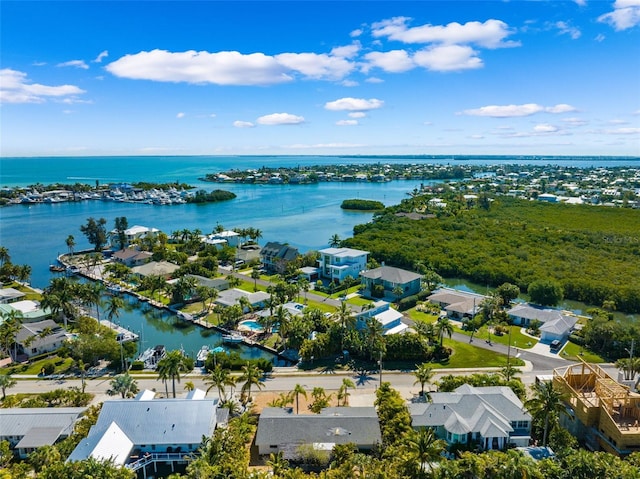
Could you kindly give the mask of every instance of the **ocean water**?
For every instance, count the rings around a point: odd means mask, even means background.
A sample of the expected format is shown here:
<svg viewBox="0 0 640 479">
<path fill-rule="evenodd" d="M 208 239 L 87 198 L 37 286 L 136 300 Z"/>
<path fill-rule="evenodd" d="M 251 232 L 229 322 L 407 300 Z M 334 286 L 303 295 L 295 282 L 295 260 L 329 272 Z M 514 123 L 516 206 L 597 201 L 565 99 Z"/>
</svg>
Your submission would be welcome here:
<svg viewBox="0 0 640 479">
<path fill-rule="evenodd" d="M 470 157 L 417 159 L 402 157 L 174 157 L 0 158 L 0 186 L 23 186 L 39 183 L 95 183 L 148 181 L 153 182 L 184 182 L 209 191 L 218 188 L 233 191 L 238 197 L 228 202 L 203 205 L 181 205 L 161 206 L 95 201 L 15 206 L 0 208 L 0 245 L 8 248 L 12 261 L 17 264 L 29 264 L 32 268 L 31 284 L 44 289 L 53 275 L 48 268 L 58 254 L 68 251 L 64 242 L 69 234 L 75 237 L 77 251 L 90 246 L 78 228 L 90 217 L 107 219 L 109 229 L 113 227 L 115 217 L 126 216 L 130 226 L 141 225 L 158 228 L 167 233 L 187 228 L 209 233 L 219 224 L 229 229 L 250 227 L 259 228 L 263 234 L 261 245 L 268 241 L 285 242 L 299 248 L 301 252 L 327 247 L 331 235 L 338 234 L 342 239 L 352 236 L 353 226 L 370 221 L 371 213 L 342 211 L 339 206 L 344 199 L 357 198 L 382 201 L 385 205 L 397 204 L 424 181 L 394 181 L 383 183 L 321 183 L 313 185 L 255 185 L 206 183 L 197 179 L 207 174 L 235 169 L 283 166 L 370 163 L 393 163 L 554 164 L 566 166 L 640 166 L 638 159 L 607 158 L 554 159 L 497 157 L 474 158 Z M 220 337 L 194 326 L 176 327 L 176 317 L 132 302 L 128 310 L 123 312 L 117 322 L 143 335 L 146 348 L 161 343 L 171 349 L 183 348 L 193 355 L 204 343 L 214 347 L 219 343 Z M 261 350 L 242 348 L 243 357 L 264 356 Z"/>
</svg>

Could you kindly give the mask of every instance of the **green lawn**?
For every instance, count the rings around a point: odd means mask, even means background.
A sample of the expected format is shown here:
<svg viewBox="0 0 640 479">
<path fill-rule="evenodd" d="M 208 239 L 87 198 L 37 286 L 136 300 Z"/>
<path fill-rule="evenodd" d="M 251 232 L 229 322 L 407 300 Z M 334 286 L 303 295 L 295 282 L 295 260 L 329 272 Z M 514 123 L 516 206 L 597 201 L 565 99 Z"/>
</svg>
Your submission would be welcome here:
<svg viewBox="0 0 640 479">
<path fill-rule="evenodd" d="M 360 297 L 362 296 L 355 296 L 346 300 L 347 303 L 356 306 L 363 306 L 371 303 L 373 301 Z"/>
<path fill-rule="evenodd" d="M 477 347 L 470 344 L 455 341 L 445 338 L 444 345 L 453 349 L 453 353 L 450 357 L 448 362 L 444 363 L 434 363 L 434 368 L 465 368 L 488 367 L 504 367 L 507 363 L 507 356 L 493 351 Z M 522 360 L 512 357 L 510 361 L 512 365 L 517 366 L 525 365 Z"/>
<path fill-rule="evenodd" d="M 26 365 L 14 365 L 7 368 L 3 368 L 3 372 L 11 371 L 11 374 L 37 375 L 41 373 L 42 369 L 46 364 L 51 363 L 56 364 L 54 374 L 59 374 L 67 372 L 71 367 L 73 363 L 73 359 L 69 358 L 62 358 L 55 356 L 49 358 L 37 360 Z"/>
<path fill-rule="evenodd" d="M 523 349 L 528 349 L 537 344 L 538 340 L 525 335 L 521 333 L 521 326 L 510 326 L 511 334 L 511 346 Z M 491 333 L 490 338 L 492 342 L 499 343 L 505 345 L 509 345 L 509 333 L 499 336 Z M 474 338 L 485 340 L 489 339 L 488 327 L 484 326 L 474 334 Z M 456 328 L 456 332 L 470 336 L 471 332 Z"/>
<path fill-rule="evenodd" d="M 603 363 L 607 361 L 600 356 L 594 353 L 583 347 L 568 341 L 559 354 L 565 359 L 574 360 L 579 361 L 578 357 L 589 363 Z"/>
<path fill-rule="evenodd" d="M 437 321 L 439 315 L 436 315 L 416 310 L 415 307 L 404 312 L 414 321 L 419 321 L 427 323 L 432 323 Z"/>
</svg>

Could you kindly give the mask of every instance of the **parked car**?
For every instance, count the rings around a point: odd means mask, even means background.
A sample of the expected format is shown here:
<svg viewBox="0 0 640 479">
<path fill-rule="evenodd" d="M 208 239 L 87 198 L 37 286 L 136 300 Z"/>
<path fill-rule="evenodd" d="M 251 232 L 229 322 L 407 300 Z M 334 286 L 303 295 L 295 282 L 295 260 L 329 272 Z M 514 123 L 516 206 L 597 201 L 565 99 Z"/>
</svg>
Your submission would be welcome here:
<svg viewBox="0 0 640 479">
<path fill-rule="evenodd" d="M 553 351 L 558 351 L 560 348 L 562 344 L 560 340 L 553 340 L 550 344 L 550 350 Z"/>
</svg>

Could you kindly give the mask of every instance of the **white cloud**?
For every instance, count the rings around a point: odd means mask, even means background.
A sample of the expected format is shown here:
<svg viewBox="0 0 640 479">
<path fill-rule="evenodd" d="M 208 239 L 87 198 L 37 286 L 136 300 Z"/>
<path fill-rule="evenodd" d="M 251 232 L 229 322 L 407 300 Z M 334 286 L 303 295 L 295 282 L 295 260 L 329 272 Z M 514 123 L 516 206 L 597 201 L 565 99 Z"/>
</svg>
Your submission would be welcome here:
<svg viewBox="0 0 640 479">
<path fill-rule="evenodd" d="M 324 54 L 308 53 L 284 53 L 275 56 L 274 59 L 281 65 L 289 69 L 302 74 L 306 77 L 314 79 L 338 80 L 343 78 L 355 69 L 355 65 L 343 57 Z"/>
<path fill-rule="evenodd" d="M 346 58 L 352 58 L 357 55 L 361 48 L 361 44 L 357 41 L 349 45 L 338 47 L 333 48 L 331 51 L 331 56 Z"/>
<path fill-rule="evenodd" d="M 108 57 L 109 54 L 107 50 L 105 50 L 98 54 L 98 56 L 92 61 L 95 63 L 101 63 L 104 58 Z"/>
<path fill-rule="evenodd" d="M 325 109 L 333 111 L 367 111 L 380 108 L 384 105 L 384 101 L 377 99 L 368 99 L 370 100 L 347 97 L 330 102 L 327 102 L 324 107 Z"/>
<path fill-rule="evenodd" d="M 559 30 L 560 34 L 566 34 L 570 36 L 573 40 L 580 38 L 582 32 L 577 28 L 572 26 L 568 23 L 563 21 L 559 21 L 554 24 L 555 28 Z"/>
<path fill-rule="evenodd" d="M 470 139 L 483 139 L 485 138 L 484 135 L 476 134 L 474 134 L 469 136 Z"/>
<path fill-rule="evenodd" d="M 359 83 L 357 81 L 351 80 L 344 80 L 340 83 L 342 86 L 349 87 L 354 87 L 359 86 Z"/>
<path fill-rule="evenodd" d="M 106 69 L 115 76 L 133 79 L 142 79 L 169 82 L 184 82 L 198 84 L 239 85 L 264 85 L 281 83 L 291 81 L 292 77 L 287 74 L 285 67 L 272 57 L 259 53 L 244 55 L 235 51 L 228 51 L 215 53 L 190 51 L 182 52 L 172 52 L 157 49 L 152 51 L 126 55 L 107 65 Z"/>
<path fill-rule="evenodd" d="M 68 85 L 50 86 L 34 83 L 30 83 L 26 76 L 26 73 L 10 69 L 0 69 L 0 103 L 40 103 L 45 102 L 47 98 L 72 98 L 75 96 L 86 92 L 75 85 Z"/>
<path fill-rule="evenodd" d="M 357 120 L 340 120 L 335 123 L 338 126 L 354 126 L 359 124 Z"/>
<path fill-rule="evenodd" d="M 376 77 L 370 77 L 366 79 L 365 78 L 365 82 L 375 84 L 383 83 L 385 81 L 381 79 Z"/>
<path fill-rule="evenodd" d="M 355 111 L 357 112 L 352 112 L 348 113 L 348 116 L 351 118 L 362 118 L 366 117 L 366 113 L 359 111 Z"/>
<path fill-rule="evenodd" d="M 586 0 L 574 0 L 574 2 L 578 5 L 582 7 L 582 6 L 586 6 L 587 3 Z"/>
<path fill-rule="evenodd" d="M 472 116 L 479 116 L 499 118 L 520 117 L 529 116 L 540 112 L 557 113 L 563 113 L 577 110 L 570 105 L 564 104 L 560 104 L 548 107 L 533 103 L 519 105 L 493 105 L 485 106 L 475 109 L 466 110 L 462 113 Z"/>
<path fill-rule="evenodd" d="M 374 37 L 385 37 L 389 39 L 409 43 L 470 44 L 474 44 L 487 48 L 495 48 L 516 46 L 520 43 L 504 40 L 514 32 L 501 20 L 489 19 L 483 23 L 476 21 L 468 22 L 464 24 L 453 22 L 446 25 L 438 25 L 434 26 L 428 24 L 416 27 L 407 27 L 408 22 L 412 19 L 405 17 L 397 17 L 372 24 L 372 32 Z"/>
<path fill-rule="evenodd" d="M 214 113 L 212 113 L 208 115 L 210 118 L 215 118 L 218 116 Z"/>
<path fill-rule="evenodd" d="M 304 117 L 291 114 L 287 113 L 272 113 L 274 114 L 264 115 L 257 119 L 257 123 L 263 125 L 291 125 L 304 123 L 305 120 Z"/>
<path fill-rule="evenodd" d="M 477 52 L 470 47 L 458 45 L 445 45 L 443 46 L 437 46 L 416 52 L 413 59 L 416 64 L 427 69 L 437 71 L 452 71 L 481 68 L 483 64 L 482 60 L 477 57 Z"/>
<path fill-rule="evenodd" d="M 362 35 L 365 32 L 361 29 L 356 29 L 352 31 L 351 31 L 349 35 L 353 38 L 356 38 Z"/>
<path fill-rule="evenodd" d="M 89 66 L 82 60 L 72 60 L 67 62 L 59 63 L 55 66 L 60 67 L 73 67 L 81 69 L 89 69 Z"/>
<path fill-rule="evenodd" d="M 565 118 L 561 120 L 563 122 L 573 127 L 583 126 L 587 124 L 588 123 L 587 121 L 580 118 L 575 117 L 571 117 L 569 118 Z"/>
<path fill-rule="evenodd" d="M 185 117 L 185 113 L 183 112 L 179 112 L 178 114 L 177 112 L 176 118 L 181 119 Z"/>
<path fill-rule="evenodd" d="M 368 72 L 371 67 L 377 67 L 389 72 L 397 73 L 407 71 L 415 67 L 414 63 L 407 52 L 404 50 L 392 50 L 394 51 L 382 52 L 371 52 L 366 54 L 364 58 L 368 63 L 364 65 L 362 69 L 364 73 Z"/>
<path fill-rule="evenodd" d="M 628 124 L 628 121 L 620 119 L 613 119 L 608 121 L 609 124 L 617 125 Z"/>
<path fill-rule="evenodd" d="M 609 24 L 617 31 L 626 30 L 640 24 L 640 0 L 616 0 L 614 4 L 614 11 L 598 16 L 598 21 Z"/>
<path fill-rule="evenodd" d="M 608 134 L 617 135 L 633 135 L 640 134 L 640 127 L 623 127 L 619 128 L 606 130 L 602 133 Z"/>
<path fill-rule="evenodd" d="M 72 114 L 75 112 L 72 110 L 65 109 L 67 110 L 63 110 L 62 113 L 67 115 Z"/>
<path fill-rule="evenodd" d="M 233 126 L 237 128 L 253 128 L 255 125 L 251 122 L 237 120 L 233 122 Z"/>
<path fill-rule="evenodd" d="M 551 133 L 556 132 L 560 129 L 550 124 L 539 124 L 534 126 L 533 130 L 537 133 Z"/>
<path fill-rule="evenodd" d="M 32 65 L 35 66 L 39 67 L 40 66 L 44 66 L 48 64 L 45 62 L 33 62 Z"/>
<path fill-rule="evenodd" d="M 600 33 L 595 37 L 595 41 L 600 42 L 604 41 L 606 37 L 604 34 Z"/>
</svg>

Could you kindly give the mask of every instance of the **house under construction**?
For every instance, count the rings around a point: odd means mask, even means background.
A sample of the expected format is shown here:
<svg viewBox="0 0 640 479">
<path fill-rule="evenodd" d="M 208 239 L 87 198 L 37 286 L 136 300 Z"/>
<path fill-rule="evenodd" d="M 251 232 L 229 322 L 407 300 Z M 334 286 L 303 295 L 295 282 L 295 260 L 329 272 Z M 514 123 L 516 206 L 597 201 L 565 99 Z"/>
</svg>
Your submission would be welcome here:
<svg viewBox="0 0 640 479">
<path fill-rule="evenodd" d="M 619 383 L 609 376 L 603 369 L 596 365 L 591 365 L 583 362 L 554 370 L 553 379 L 554 387 L 566 394 L 567 402 L 567 414 L 560 417 L 560 424 L 591 450 L 602 450 L 620 456 L 625 456 L 635 451 L 640 451 L 640 395 L 630 391 L 629 387 Z"/>
</svg>

